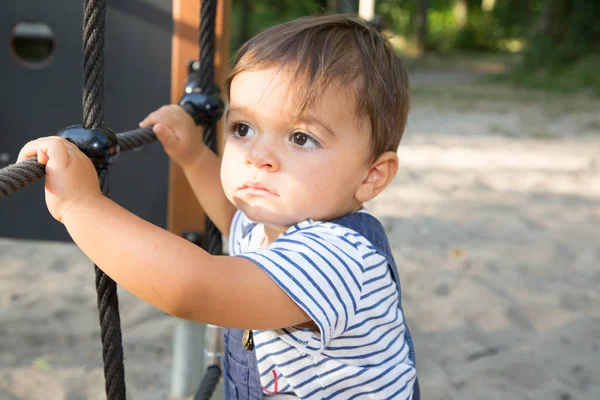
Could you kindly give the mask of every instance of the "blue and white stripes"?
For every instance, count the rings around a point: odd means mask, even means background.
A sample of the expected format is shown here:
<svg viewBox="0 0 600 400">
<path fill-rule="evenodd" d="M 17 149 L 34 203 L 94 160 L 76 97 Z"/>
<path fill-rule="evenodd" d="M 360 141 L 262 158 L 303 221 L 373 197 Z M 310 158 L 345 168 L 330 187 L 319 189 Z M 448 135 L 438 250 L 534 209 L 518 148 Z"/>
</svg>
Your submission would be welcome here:
<svg viewBox="0 0 600 400">
<path fill-rule="evenodd" d="M 409 358 L 409 349 L 404 339 L 405 328 L 403 315 L 399 307 L 399 291 L 387 261 L 364 237 L 342 226 L 308 220 L 290 227 L 284 235 L 266 249 L 260 248 L 263 235 L 262 225 L 254 224 L 238 211 L 232 225 L 229 248 L 231 253 L 251 260 L 273 279 L 315 322 L 320 332 L 292 327 L 270 331 L 254 331 L 254 339 L 261 383 L 266 394 L 279 393 L 295 393 L 300 399 L 411 399 L 416 370 Z"/>
</svg>

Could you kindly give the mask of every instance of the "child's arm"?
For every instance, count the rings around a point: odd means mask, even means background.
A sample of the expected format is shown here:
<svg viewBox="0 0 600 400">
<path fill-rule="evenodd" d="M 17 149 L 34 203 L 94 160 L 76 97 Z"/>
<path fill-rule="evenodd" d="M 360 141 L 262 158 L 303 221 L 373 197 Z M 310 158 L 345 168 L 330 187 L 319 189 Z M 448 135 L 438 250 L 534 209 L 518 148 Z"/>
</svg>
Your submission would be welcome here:
<svg viewBox="0 0 600 400">
<path fill-rule="evenodd" d="M 252 262 L 239 257 L 213 256 L 187 241 L 139 218 L 105 197 L 97 197 L 92 201 L 76 205 L 65 214 L 62 221 L 74 241 L 91 260 L 123 287 L 138 297 L 174 316 L 228 327 L 262 329 L 272 329 L 296 325 L 309 321 L 309 317 L 262 271 Z"/>
<path fill-rule="evenodd" d="M 46 203 L 52 216 L 64 224 L 75 242 L 91 260 L 119 284 L 135 295 L 172 315 L 222 326 L 257 329 L 271 329 L 301 324 L 310 320 L 307 314 L 270 278 L 253 263 L 243 258 L 211 255 L 186 240 L 151 224 L 132 214 L 101 194 L 94 169 L 89 159 L 72 144 L 57 137 L 40 139 L 29 143 L 20 152 L 19 161 L 37 155 L 39 162 L 46 165 Z"/>
<path fill-rule="evenodd" d="M 149 115 L 140 123 L 141 127 L 154 125 L 154 131 L 170 158 L 181 166 L 188 181 L 198 201 L 205 212 L 215 224 L 222 234 L 227 235 L 236 209 L 227 199 L 223 191 L 220 179 L 220 159 L 202 142 L 194 121 L 181 107 L 174 105 L 162 107 Z"/>
</svg>

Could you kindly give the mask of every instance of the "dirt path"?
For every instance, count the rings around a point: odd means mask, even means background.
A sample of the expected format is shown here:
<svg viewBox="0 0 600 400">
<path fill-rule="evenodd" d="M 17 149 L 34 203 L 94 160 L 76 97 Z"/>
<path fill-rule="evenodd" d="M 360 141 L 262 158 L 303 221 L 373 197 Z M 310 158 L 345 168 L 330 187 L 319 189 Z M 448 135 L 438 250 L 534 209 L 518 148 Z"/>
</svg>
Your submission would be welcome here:
<svg viewBox="0 0 600 400">
<path fill-rule="evenodd" d="M 600 376 L 600 199 L 600 102 L 582 97 L 538 93 L 494 85 L 447 81 L 440 77 L 423 79 L 415 87 L 414 104 L 407 133 L 400 150 L 401 172 L 387 193 L 374 201 L 370 208 L 387 222 L 404 282 L 405 306 L 415 334 L 423 384 L 427 399 L 600 399 L 600 385 L 594 377 Z"/>
</svg>

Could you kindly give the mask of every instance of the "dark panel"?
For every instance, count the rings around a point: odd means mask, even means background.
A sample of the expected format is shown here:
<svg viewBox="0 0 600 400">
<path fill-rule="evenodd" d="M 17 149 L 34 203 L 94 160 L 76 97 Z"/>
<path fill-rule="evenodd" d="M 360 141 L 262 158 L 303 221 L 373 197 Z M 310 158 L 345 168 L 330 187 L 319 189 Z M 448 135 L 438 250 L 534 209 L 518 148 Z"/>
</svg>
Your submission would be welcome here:
<svg viewBox="0 0 600 400">
<path fill-rule="evenodd" d="M 55 133 L 69 125 L 80 124 L 82 120 L 81 98 L 82 94 L 82 1 L 66 0 L 55 2 L 21 0 L 3 3 L 0 14 L 0 49 L 0 105 L 0 154 L 9 154 L 13 163 L 20 148 L 29 140 Z M 106 125 L 117 132 L 133 129 L 147 113 L 170 101 L 171 39 L 171 0 L 114 0 L 109 2 L 106 33 L 106 72 L 105 113 Z M 111 168 L 111 198 L 141 217 L 161 226 L 166 226 L 168 163 L 160 145 L 156 143 L 137 151 L 124 152 Z M 69 240 L 63 227 L 49 216 L 43 198 L 43 186 L 40 182 L 0 201 L 0 236 L 49 240 Z M 24 21 L 37 21 L 46 23 L 53 30 L 56 50 L 51 63 L 44 69 L 30 69 L 16 62 L 8 45 L 11 31 L 16 24 Z"/>
</svg>

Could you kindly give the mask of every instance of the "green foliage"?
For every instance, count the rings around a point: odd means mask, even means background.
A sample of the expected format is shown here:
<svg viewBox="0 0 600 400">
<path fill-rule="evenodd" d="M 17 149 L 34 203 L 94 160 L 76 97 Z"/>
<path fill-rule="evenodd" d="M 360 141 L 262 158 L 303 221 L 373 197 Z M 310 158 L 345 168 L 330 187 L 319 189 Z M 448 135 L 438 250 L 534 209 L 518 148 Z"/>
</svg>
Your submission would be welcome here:
<svg viewBox="0 0 600 400">
<path fill-rule="evenodd" d="M 478 10 L 469 11 L 467 22 L 464 28 L 458 34 L 455 43 L 456 48 L 462 50 L 489 51 L 499 50 L 499 43 L 502 37 L 497 20 L 492 13 L 485 12 Z"/>
<path fill-rule="evenodd" d="M 303 16 L 314 14 L 323 11 L 322 6 L 315 1 L 281 0 L 253 0 L 250 30 L 251 36 L 271 26 L 297 18 Z"/>
<path fill-rule="evenodd" d="M 435 49 L 438 51 L 447 51 L 455 47 L 457 37 L 460 31 L 456 25 L 455 17 L 451 11 L 443 9 L 430 9 L 427 16 L 429 27 L 426 48 Z"/>
<path fill-rule="evenodd" d="M 596 93 L 600 92 L 599 76 L 600 62 L 600 0 L 496 0 L 495 5 L 491 11 L 482 10 L 482 0 L 466 0 L 467 12 L 466 25 L 459 26 L 456 15 L 457 0 L 430 0 L 427 15 L 427 35 L 423 44 L 425 49 L 443 53 L 453 52 L 457 50 L 464 52 L 520 51 L 526 43 L 521 65 L 507 76 L 510 80 L 532 86 L 563 90 L 588 89 Z M 232 50 L 236 50 L 245 40 L 268 27 L 299 17 L 324 12 L 328 0 L 236 0 L 232 0 Z M 376 0 L 376 14 L 381 15 L 400 46 L 411 46 L 416 37 L 416 18 L 420 0 Z M 244 16 L 244 3 L 248 8 Z"/>
<path fill-rule="evenodd" d="M 596 0 L 556 0 L 542 4 L 547 8 L 540 10 L 540 21 L 536 31 L 532 33 L 528 46 L 525 52 L 521 66 L 508 76 L 513 81 L 531 86 L 567 91 L 584 90 L 600 95 L 600 76 L 597 72 L 600 68 L 600 28 L 597 22 L 600 18 L 600 3 Z"/>
<path fill-rule="evenodd" d="M 541 10 L 542 0 L 497 0 L 493 12 L 500 34 L 503 38 L 524 38 L 530 34 L 530 29 L 535 23 Z"/>
<path fill-rule="evenodd" d="M 600 3 L 595 0 L 578 0 L 572 1 L 562 0 L 547 3 L 546 18 L 545 28 L 537 30 L 532 36 L 524 60 L 523 67 L 530 69 L 541 68 L 554 68 L 561 69 L 576 60 L 592 52 L 600 51 L 600 27 L 598 23 L 600 16 Z"/>
<path fill-rule="evenodd" d="M 569 92 L 579 91 L 583 90 L 597 96 L 600 96 L 600 74 L 597 73 L 600 69 L 600 55 L 588 55 L 568 65 L 561 65 L 549 63 L 544 67 L 539 67 L 535 69 L 529 69 L 522 67 L 514 70 L 503 78 L 513 82 L 525 86 L 549 90 Z"/>
<path fill-rule="evenodd" d="M 376 13 L 385 19 L 390 30 L 392 30 L 395 34 L 405 36 L 412 34 L 414 19 L 413 17 L 416 12 L 416 8 L 415 1 L 389 0 L 381 0 L 376 3 Z"/>
<path fill-rule="evenodd" d="M 243 0 L 232 0 L 232 21 L 231 25 L 232 51 L 236 51 L 246 40 L 267 28 L 299 17 L 321 13 L 324 11 L 324 1 L 315 0 L 247 0 L 247 4 L 248 8 L 245 15 L 243 7 Z"/>
</svg>

